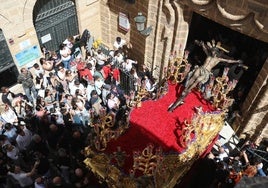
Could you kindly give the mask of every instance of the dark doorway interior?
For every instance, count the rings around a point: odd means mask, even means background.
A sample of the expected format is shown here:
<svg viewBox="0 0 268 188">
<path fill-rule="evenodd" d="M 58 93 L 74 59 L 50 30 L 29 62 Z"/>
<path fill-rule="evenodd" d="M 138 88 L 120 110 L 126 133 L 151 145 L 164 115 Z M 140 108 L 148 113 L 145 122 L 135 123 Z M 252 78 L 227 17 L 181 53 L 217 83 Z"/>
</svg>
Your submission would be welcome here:
<svg viewBox="0 0 268 188">
<path fill-rule="evenodd" d="M 11 67 L 7 69 L 6 69 L 2 72 L 0 74 L 0 81 L 1 79 L 0 85 L 0 89 L 3 86 L 7 87 L 11 87 L 15 85 L 16 83 L 17 85 L 17 78 L 19 74 L 19 73 L 16 66 L 15 65 Z"/>
<path fill-rule="evenodd" d="M 18 71 L 16 66 L 14 62 L 4 35 L 3 31 L 0 28 L 0 78 L 1 82 L 0 83 L 0 87 L 4 86 L 6 87 L 10 87 L 16 84 L 17 82 Z"/>
<path fill-rule="evenodd" d="M 201 48 L 194 46 L 194 40 L 210 41 L 213 39 L 222 43 L 222 46 L 229 50 L 228 56 L 229 56 L 235 59 L 241 59 L 245 65 L 249 67 L 248 69 L 243 72 L 235 89 L 233 94 L 236 100 L 237 108 L 243 103 L 247 95 L 264 63 L 268 56 L 268 44 L 245 35 L 230 29 L 204 17 L 194 12 L 193 15 L 186 49 L 190 51 L 189 60 L 194 64 L 202 64 L 204 61 L 206 56 Z M 219 71 L 223 71 L 223 67 L 228 65 L 221 63 L 215 68 L 215 72 L 219 73 Z M 196 61 L 196 55 L 200 61 Z"/>
</svg>

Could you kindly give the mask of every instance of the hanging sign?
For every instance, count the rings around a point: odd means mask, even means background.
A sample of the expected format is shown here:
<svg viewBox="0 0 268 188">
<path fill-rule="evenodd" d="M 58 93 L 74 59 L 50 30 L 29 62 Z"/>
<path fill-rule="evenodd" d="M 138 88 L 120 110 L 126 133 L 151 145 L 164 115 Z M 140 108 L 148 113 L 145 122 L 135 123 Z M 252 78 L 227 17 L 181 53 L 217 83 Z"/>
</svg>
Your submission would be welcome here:
<svg viewBox="0 0 268 188">
<path fill-rule="evenodd" d="M 119 28 L 127 32 L 129 31 L 130 27 L 130 25 L 129 20 L 127 14 L 120 12 L 119 13 Z"/>
</svg>

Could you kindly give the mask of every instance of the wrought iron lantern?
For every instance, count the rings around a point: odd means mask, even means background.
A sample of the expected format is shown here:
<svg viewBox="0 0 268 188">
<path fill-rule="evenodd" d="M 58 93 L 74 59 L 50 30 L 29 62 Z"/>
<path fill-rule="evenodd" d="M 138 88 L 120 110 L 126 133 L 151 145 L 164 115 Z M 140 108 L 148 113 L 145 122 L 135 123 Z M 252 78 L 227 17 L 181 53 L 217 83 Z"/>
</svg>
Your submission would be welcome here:
<svg viewBox="0 0 268 188">
<path fill-rule="evenodd" d="M 145 29 L 146 17 L 143 15 L 142 14 L 140 11 L 137 16 L 134 19 L 134 20 L 136 24 L 137 29 L 141 34 L 146 36 L 150 35 L 150 34 L 152 30 L 152 26 L 149 27 Z"/>
</svg>

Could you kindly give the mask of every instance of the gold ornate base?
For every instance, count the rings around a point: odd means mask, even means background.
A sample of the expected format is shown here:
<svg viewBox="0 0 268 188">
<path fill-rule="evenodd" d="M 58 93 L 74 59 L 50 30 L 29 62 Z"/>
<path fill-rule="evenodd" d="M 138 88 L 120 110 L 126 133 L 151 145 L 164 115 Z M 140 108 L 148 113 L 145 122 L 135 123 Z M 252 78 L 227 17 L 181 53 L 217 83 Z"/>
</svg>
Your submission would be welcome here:
<svg viewBox="0 0 268 188">
<path fill-rule="evenodd" d="M 131 188 L 142 187 L 168 187 L 172 188 L 178 183 L 189 170 L 193 164 L 207 148 L 207 147 L 217 135 L 224 124 L 225 111 L 218 111 L 210 113 L 206 113 L 199 111 L 191 120 L 185 122 L 185 127 L 182 132 L 181 140 L 186 147 L 187 148 L 185 152 L 181 154 L 173 154 L 167 155 L 162 152 L 161 148 L 156 148 L 152 145 L 148 145 L 143 151 L 133 153 L 133 167 L 130 171 L 130 175 L 126 175 L 120 171 L 120 167 L 124 161 L 125 154 L 119 147 L 113 156 L 103 153 L 98 153 L 88 146 L 84 151 L 85 158 L 84 163 L 100 180 L 105 181 L 109 187 L 125 187 Z M 111 164 L 111 158 L 116 158 L 119 165 L 115 166 Z M 137 170 L 143 176 L 136 177 Z M 194 133 L 195 137 L 194 139 L 190 137 L 190 133 Z"/>
</svg>

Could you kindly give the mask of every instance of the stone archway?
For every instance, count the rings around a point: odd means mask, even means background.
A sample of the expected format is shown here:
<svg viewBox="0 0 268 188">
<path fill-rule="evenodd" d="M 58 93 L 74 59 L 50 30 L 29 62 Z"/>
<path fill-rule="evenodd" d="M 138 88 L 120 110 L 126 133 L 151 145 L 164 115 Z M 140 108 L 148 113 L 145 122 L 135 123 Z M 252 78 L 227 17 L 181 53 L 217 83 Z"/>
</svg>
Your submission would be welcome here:
<svg viewBox="0 0 268 188">
<path fill-rule="evenodd" d="M 229 0 L 182 0 L 177 2 L 183 6 L 187 6 L 193 11 L 199 14 L 233 30 L 237 31 L 255 39 L 257 39 L 266 43 L 268 42 L 268 22 L 267 15 L 268 9 L 267 4 L 262 1 L 240 0 L 235 1 Z M 255 81 L 248 94 L 244 103 L 240 107 L 243 112 L 242 117 L 237 118 L 234 124 L 235 128 L 239 129 L 238 134 L 244 132 L 250 132 L 251 135 L 252 133 L 255 140 L 259 135 L 263 135 L 263 133 L 258 133 L 261 129 L 265 129 L 267 120 L 267 109 L 263 107 L 268 104 L 266 103 L 267 99 L 267 85 L 266 87 L 267 79 L 267 62 L 261 68 Z M 257 110 L 255 109 L 264 109 L 260 112 L 251 114 Z M 263 53 L 258 55 L 260 56 L 268 55 Z"/>
</svg>

